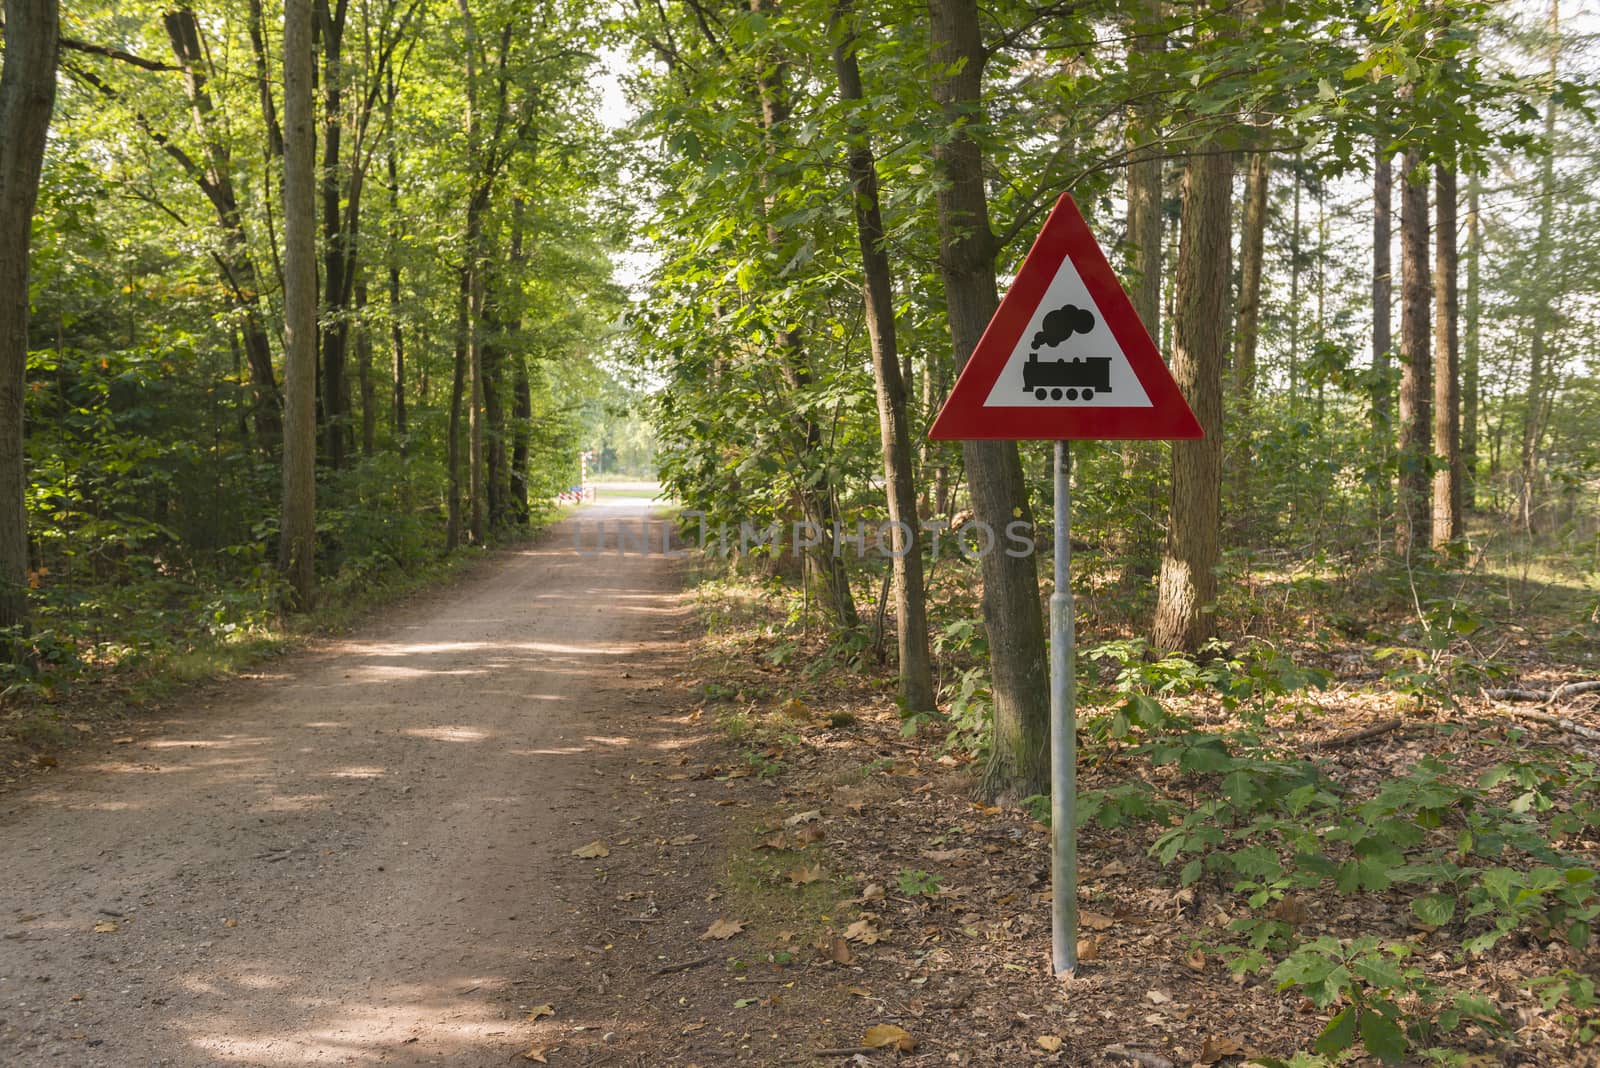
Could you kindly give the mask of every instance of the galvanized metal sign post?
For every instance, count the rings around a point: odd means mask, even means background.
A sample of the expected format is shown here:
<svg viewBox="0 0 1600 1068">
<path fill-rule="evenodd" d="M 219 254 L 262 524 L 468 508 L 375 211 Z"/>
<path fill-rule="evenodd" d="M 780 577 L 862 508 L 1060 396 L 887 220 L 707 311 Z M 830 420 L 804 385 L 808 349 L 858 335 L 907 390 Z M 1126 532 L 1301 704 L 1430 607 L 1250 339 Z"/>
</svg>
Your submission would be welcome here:
<svg viewBox="0 0 1600 1068">
<path fill-rule="evenodd" d="M 1192 439 L 1202 437 L 1201 429 L 1072 199 L 1062 194 L 930 430 L 932 439 L 1054 440 L 1054 589 L 1050 602 L 1051 743 L 1052 772 L 1052 966 L 1059 976 L 1073 973 L 1077 966 L 1076 714 L 1075 631 L 1070 575 L 1070 440 L 1125 439 Z"/>
</svg>

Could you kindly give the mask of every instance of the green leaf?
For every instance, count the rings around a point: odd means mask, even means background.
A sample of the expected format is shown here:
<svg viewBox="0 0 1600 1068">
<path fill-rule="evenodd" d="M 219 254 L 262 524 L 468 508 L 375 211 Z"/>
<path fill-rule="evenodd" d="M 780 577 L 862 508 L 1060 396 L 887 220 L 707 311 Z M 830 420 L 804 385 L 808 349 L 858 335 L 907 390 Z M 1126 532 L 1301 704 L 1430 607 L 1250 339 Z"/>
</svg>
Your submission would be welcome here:
<svg viewBox="0 0 1600 1068">
<path fill-rule="evenodd" d="M 1381 990 L 1397 990 L 1406 984 L 1396 966 L 1380 957 L 1368 957 L 1353 963 L 1351 967 L 1353 972 L 1365 981 L 1368 985 Z"/>
<path fill-rule="evenodd" d="M 1368 1009 L 1360 1014 L 1359 1028 L 1363 1044 L 1368 1052 L 1386 1064 L 1400 1064 L 1404 1058 L 1406 1043 L 1404 1032 L 1396 1022 L 1385 1015 Z"/>
<path fill-rule="evenodd" d="M 1333 1057 L 1350 1048 L 1354 1043 L 1356 1031 L 1356 1010 L 1354 1006 L 1347 1006 L 1334 1016 L 1315 1041 L 1314 1046 L 1317 1052 L 1329 1057 Z"/>
<path fill-rule="evenodd" d="M 1456 895 L 1435 891 L 1412 900 L 1411 909 L 1421 922 L 1432 927 L 1440 927 L 1449 922 L 1455 914 L 1458 900 Z"/>
</svg>

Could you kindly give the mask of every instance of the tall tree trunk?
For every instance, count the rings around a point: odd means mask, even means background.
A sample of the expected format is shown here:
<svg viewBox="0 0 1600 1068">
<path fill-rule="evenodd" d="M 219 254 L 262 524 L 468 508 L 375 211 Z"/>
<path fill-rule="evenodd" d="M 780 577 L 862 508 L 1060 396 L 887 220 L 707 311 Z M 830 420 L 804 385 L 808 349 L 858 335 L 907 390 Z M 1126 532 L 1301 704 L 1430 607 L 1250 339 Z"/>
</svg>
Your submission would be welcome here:
<svg viewBox="0 0 1600 1068">
<path fill-rule="evenodd" d="M 1477 477 L 1479 457 L 1479 434 L 1478 430 L 1480 334 L 1479 329 L 1480 301 L 1480 270 L 1482 251 L 1482 234 L 1479 208 L 1481 185 L 1479 177 L 1475 174 L 1468 178 L 1468 198 L 1466 289 L 1462 362 L 1462 423 L 1463 507 L 1467 512 L 1477 507 Z"/>
<path fill-rule="evenodd" d="M 1171 501 L 1166 549 L 1161 568 L 1152 640 L 1157 649 L 1196 651 L 1213 635 L 1219 541 L 1220 493 L 1223 434 L 1221 385 L 1226 355 L 1232 171 L 1232 155 L 1220 152 L 1192 157 L 1186 169 L 1177 271 L 1172 372 L 1204 432 L 1202 440 L 1177 442 L 1173 446 Z"/>
<path fill-rule="evenodd" d="M 297 608 L 310 608 L 314 592 L 316 405 L 315 383 L 317 307 L 315 247 L 315 136 L 313 113 L 313 67 L 312 0 L 285 0 L 283 71 L 284 97 L 284 138 L 285 404 L 280 567 L 288 578 Z"/>
<path fill-rule="evenodd" d="M 1396 550 L 1406 558 L 1430 530 L 1428 461 L 1431 455 L 1430 300 L 1428 189 L 1425 176 L 1419 177 L 1423 164 L 1420 149 L 1408 148 L 1405 154 L 1401 217 L 1401 323 L 1400 358 L 1403 366 L 1399 400 L 1399 511 Z"/>
<path fill-rule="evenodd" d="M 1432 510 L 1432 546 L 1440 550 L 1461 538 L 1464 533 L 1462 507 L 1462 458 L 1460 436 L 1460 391 L 1458 326 L 1457 247 L 1457 183 L 1454 171 L 1442 165 L 1435 167 L 1436 211 L 1435 237 L 1436 261 L 1434 280 L 1435 311 L 1434 338 L 1433 453 L 1445 460 L 1434 476 Z"/>
<path fill-rule="evenodd" d="M 467 358 L 468 383 L 468 503 L 469 531 L 474 544 L 483 545 L 485 540 L 484 456 L 483 411 L 484 390 L 483 377 L 483 324 L 485 289 L 483 274 L 484 259 L 479 256 L 483 239 L 483 207 L 475 196 L 468 210 L 467 241 L 469 250 L 468 283 Z"/>
<path fill-rule="evenodd" d="M 1131 109 L 1126 137 L 1130 160 L 1126 173 L 1128 263 L 1132 284 L 1129 294 L 1136 312 L 1152 338 L 1161 338 L 1165 219 L 1163 211 L 1164 162 L 1159 141 L 1159 110 L 1151 103 Z M 1128 67 L 1134 72 L 1147 71 L 1160 63 L 1159 54 L 1165 49 L 1160 0 L 1137 0 L 1128 6 L 1125 26 L 1129 37 Z M 1117 551 L 1122 558 L 1121 581 L 1128 585 L 1147 585 L 1160 553 L 1160 531 L 1154 522 L 1132 522 L 1119 534 Z M 1137 487 L 1138 499 L 1129 503 L 1137 514 L 1155 516 L 1161 508 L 1160 489 L 1153 479 L 1138 477 L 1140 471 L 1154 470 L 1164 460 L 1164 448 L 1156 442 L 1128 441 L 1121 444 L 1122 473 Z"/>
<path fill-rule="evenodd" d="M 1290 309 L 1289 324 L 1290 331 L 1288 365 L 1289 400 L 1292 406 L 1298 402 L 1300 363 L 1300 322 L 1301 314 L 1300 297 L 1302 265 L 1301 260 L 1301 199 L 1303 180 L 1303 155 L 1297 151 L 1293 166 L 1293 193 L 1290 244 L 1290 261 L 1291 279 L 1289 305 Z"/>
<path fill-rule="evenodd" d="M 800 417 L 798 450 L 802 469 L 802 485 L 798 494 L 806 517 L 821 533 L 821 540 L 807 559 L 827 593 L 840 627 L 855 630 L 859 622 L 844 560 L 831 536 L 837 519 L 833 482 L 824 453 L 821 426 L 807 414 Z M 790 105 L 786 86 L 787 64 L 776 56 L 766 58 L 757 80 L 766 155 L 776 157 L 790 117 Z M 810 387 L 813 377 L 798 330 L 782 330 L 777 339 L 782 372 L 797 395 Z M 767 235 L 770 245 L 779 245 L 782 237 L 772 219 L 775 201 L 769 189 Z M 748 0 L 751 12 L 768 13 L 778 10 L 777 0 Z M 771 183 L 770 169 L 763 169 L 761 181 Z"/>
<path fill-rule="evenodd" d="M 1372 284 L 1372 361 L 1374 385 L 1371 400 L 1371 423 L 1381 451 L 1380 477 L 1376 481 L 1376 506 L 1380 546 L 1385 545 L 1387 536 L 1385 525 L 1395 506 L 1388 474 L 1389 444 L 1393 439 L 1393 396 L 1389 381 L 1393 345 L 1392 326 L 1392 185 L 1392 159 L 1387 150 L 1385 138 L 1380 134 L 1376 141 L 1374 163 L 1373 265 Z"/>
<path fill-rule="evenodd" d="M 526 354 L 519 345 L 512 358 L 513 388 L 510 467 L 511 505 L 514 521 L 521 526 L 527 526 L 531 519 L 527 479 L 531 439 L 531 387 Z M 525 262 L 523 250 L 525 199 L 519 196 L 513 200 L 511 230 L 508 252 L 508 262 L 512 270 L 520 272 Z M 516 326 L 522 326 L 523 304 L 516 302 Z"/>
<path fill-rule="evenodd" d="M 892 563 L 897 630 L 900 698 L 908 711 L 933 710 L 935 698 L 929 649 L 922 552 L 911 456 L 906 390 L 899 362 L 891 270 L 879 200 L 878 174 L 868 136 L 857 120 L 849 119 L 848 168 L 854 195 L 855 219 L 863 266 L 865 311 L 875 382 L 889 519 L 898 532 Z M 854 44 L 855 35 L 850 0 L 839 0 L 832 20 L 843 25 L 843 38 L 834 48 L 833 59 L 841 96 L 847 107 L 859 104 L 865 96 Z"/>
<path fill-rule="evenodd" d="M 1535 482 L 1542 437 L 1548 355 L 1546 349 L 1550 317 L 1547 309 L 1540 307 L 1532 311 L 1529 371 L 1524 409 L 1519 470 L 1518 518 L 1526 533 L 1534 532 L 1536 505 Z M 1548 283 L 1552 224 L 1555 204 L 1554 142 L 1556 131 L 1556 100 L 1553 92 L 1546 102 L 1544 135 L 1549 151 L 1542 157 L 1539 212 L 1532 286 L 1542 286 Z M 1550 40 L 1549 75 L 1553 86 L 1559 73 L 1560 39 L 1560 17 L 1559 0 L 1551 0 L 1547 28 Z"/>
<path fill-rule="evenodd" d="M 388 281 L 388 301 L 392 370 L 392 427 L 399 452 L 404 455 L 407 449 L 408 432 L 405 387 L 405 360 L 404 337 L 400 305 L 401 285 L 400 248 L 402 229 L 397 171 L 396 133 L 393 128 L 397 89 L 392 69 L 386 73 L 386 103 L 389 140 L 385 150 L 389 203 L 388 254 L 387 259 Z"/>
<path fill-rule="evenodd" d="M 516 522 L 522 526 L 527 526 L 531 518 L 528 483 L 528 472 L 531 438 L 531 388 L 527 358 L 523 352 L 518 351 L 514 358 L 514 380 L 512 448 L 511 463 L 512 499 Z"/>
<path fill-rule="evenodd" d="M 1316 300 L 1315 339 L 1319 349 L 1326 340 L 1326 261 L 1327 241 L 1326 184 L 1319 182 L 1316 195 L 1317 215 L 1317 237 L 1315 258 L 1316 278 Z M 1325 368 L 1317 367 L 1316 422 L 1319 431 L 1325 426 L 1327 373 Z"/>
<path fill-rule="evenodd" d="M 936 191 L 940 236 L 939 256 L 955 363 L 965 365 L 998 305 L 995 271 L 995 242 L 988 216 L 982 151 L 968 124 L 983 120 L 982 81 L 986 56 L 976 0 L 929 0 L 933 94 L 949 133 L 935 143 L 934 156 L 944 179 Z M 982 556 L 983 614 L 989 639 L 994 701 L 994 725 L 990 759 L 979 791 L 988 798 L 1017 798 L 1047 792 L 1049 779 L 1049 695 L 1042 610 L 1034 555 L 1014 558 L 997 549 Z M 1000 537 L 1014 518 L 1034 526 L 1016 442 L 964 441 L 963 454 L 975 517 Z"/>
<path fill-rule="evenodd" d="M 1270 152 L 1258 151 L 1250 154 L 1245 189 L 1240 250 L 1241 262 L 1234 345 L 1234 386 L 1239 399 L 1238 442 L 1233 453 L 1234 459 L 1233 494 L 1244 510 L 1250 507 L 1249 487 L 1253 464 L 1250 443 L 1257 374 L 1257 354 L 1260 331 L 1265 236 L 1272 165 Z"/>
<path fill-rule="evenodd" d="M 480 349 L 484 430 L 483 441 L 487 519 L 489 528 L 493 529 L 507 524 L 510 487 L 506 449 L 506 416 L 504 402 L 504 364 L 501 278 L 486 277 L 484 281 L 485 295 L 482 316 L 482 341 Z M 490 262 L 497 262 L 497 257 L 485 256 L 485 274 Z"/>
<path fill-rule="evenodd" d="M 345 231 L 343 205 L 346 192 L 340 171 L 343 135 L 342 46 L 348 0 L 336 0 L 330 9 L 329 0 L 315 0 L 323 52 L 321 89 L 323 96 L 323 155 L 321 181 L 322 204 L 324 305 L 331 319 L 321 334 L 322 405 L 325 457 L 331 468 L 343 468 L 352 431 L 345 369 L 349 335 L 348 308 L 355 236 Z"/>
<path fill-rule="evenodd" d="M 1150 143 L 1160 135 L 1155 131 L 1156 109 L 1148 107 L 1136 110 L 1130 120 L 1127 138 L 1131 160 L 1127 170 L 1127 239 L 1130 245 L 1129 266 L 1133 284 L 1129 293 L 1135 309 L 1152 338 L 1160 338 L 1163 252 L 1163 163 L 1161 151 Z M 1160 0 L 1138 0 L 1128 20 L 1130 66 L 1143 66 L 1152 62 L 1151 57 L 1162 50 L 1162 39 L 1154 22 L 1160 11 Z"/>
<path fill-rule="evenodd" d="M 375 382 L 372 371 L 373 349 L 370 324 L 367 317 L 368 291 L 364 268 L 358 264 L 354 295 L 358 380 L 361 399 L 361 447 L 364 458 L 370 458 L 375 454 L 376 416 Z"/>
<path fill-rule="evenodd" d="M 447 508 L 446 551 L 452 551 L 460 545 L 462 532 L 461 513 L 461 467 L 460 428 L 462 403 L 467 383 L 470 275 L 466 267 L 458 269 L 457 309 L 452 380 L 447 423 Z"/>
<path fill-rule="evenodd" d="M 56 0 L 5 0 L 4 57 L 0 77 L 0 628 L 23 627 L 28 623 L 28 553 L 24 435 L 26 361 L 29 345 L 29 260 L 33 214 L 36 205 L 49 124 L 53 113 L 60 16 Z M 15 660 L 22 655 L 21 646 L 0 647 L 0 659 Z"/>
</svg>

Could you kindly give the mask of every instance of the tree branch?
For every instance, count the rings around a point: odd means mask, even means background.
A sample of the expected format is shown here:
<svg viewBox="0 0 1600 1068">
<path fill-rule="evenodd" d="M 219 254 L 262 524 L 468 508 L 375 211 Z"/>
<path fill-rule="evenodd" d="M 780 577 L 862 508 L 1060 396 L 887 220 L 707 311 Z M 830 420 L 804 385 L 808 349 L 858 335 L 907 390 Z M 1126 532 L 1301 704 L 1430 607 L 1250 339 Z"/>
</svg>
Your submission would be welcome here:
<svg viewBox="0 0 1600 1068">
<path fill-rule="evenodd" d="M 160 72 L 174 72 L 182 68 L 158 61 L 150 60 L 113 47 L 100 45 L 61 36 L 58 41 L 61 48 L 111 58 L 146 70 Z M 0 30 L 5 25 L 0 20 Z"/>
</svg>

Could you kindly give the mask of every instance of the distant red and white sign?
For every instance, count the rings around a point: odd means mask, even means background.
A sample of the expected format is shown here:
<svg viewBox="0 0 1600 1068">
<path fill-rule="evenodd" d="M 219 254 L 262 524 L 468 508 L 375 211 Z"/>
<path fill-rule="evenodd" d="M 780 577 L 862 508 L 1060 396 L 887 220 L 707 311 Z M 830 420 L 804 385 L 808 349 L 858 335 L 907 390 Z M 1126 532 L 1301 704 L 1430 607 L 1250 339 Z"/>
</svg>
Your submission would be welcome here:
<svg viewBox="0 0 1600 1068">
<path fill-rule="evenodd" d="M 1079 440 L 1108 439 L 1199 439 L 1203 432 L 1070 195 L 1062 194 L 930 430 L 931 439 Z"/>
</svg>

